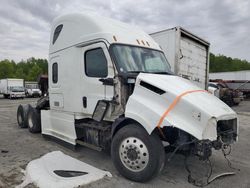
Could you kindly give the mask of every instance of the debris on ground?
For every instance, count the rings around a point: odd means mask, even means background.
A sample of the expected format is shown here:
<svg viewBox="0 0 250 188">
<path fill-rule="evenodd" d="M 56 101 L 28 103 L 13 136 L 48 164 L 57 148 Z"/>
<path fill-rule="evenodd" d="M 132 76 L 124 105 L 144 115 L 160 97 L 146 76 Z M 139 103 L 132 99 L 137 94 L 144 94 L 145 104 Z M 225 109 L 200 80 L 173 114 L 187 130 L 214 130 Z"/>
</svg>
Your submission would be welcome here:
<svg viewBox="0 0 250 188">
<path fill-rule="evenodd" d="M 41 188 L 47 188 L 51 187 L 64 188 L 79 187 L 77 186 L 85 185 L 90 183 L 101 179 L 105 177 L 105 176 L 112 177 L 111 172 L 101 170 L 78 160 L 67 155 L 66 155 L 60 151 L 54 151 L 44 155 L 40 158 L 32 161 L 28 164 L 24 173 L 25 177 L 23 183 L 16 188 L 23 188 L 29 184 L 32 183 L 37 186 Z"/>
</svg>

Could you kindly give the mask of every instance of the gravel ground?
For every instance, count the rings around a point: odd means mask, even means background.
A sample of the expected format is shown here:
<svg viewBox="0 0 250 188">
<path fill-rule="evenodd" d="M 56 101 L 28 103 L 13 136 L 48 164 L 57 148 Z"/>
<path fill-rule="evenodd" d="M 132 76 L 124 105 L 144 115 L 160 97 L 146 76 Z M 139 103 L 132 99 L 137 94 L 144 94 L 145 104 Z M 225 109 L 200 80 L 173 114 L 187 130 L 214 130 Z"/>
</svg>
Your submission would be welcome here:
<svg viewBox="0 0 250 188">
<path fill-rule="evenodd" d="M 104 187 L 108 188 L 113 187 L 134 187 L 138 188 L 143 187 L 167 187 L 171 188 L 190 187 L 194 187 L 193 185 L 187 182 L 187 172 L 184 165 L 184 157 L 178 154 L 174 156 L 170 162 L 167 162 L 163 173 L 147 183 L 137 183 L 127 180 L 118 174 L 112 163 L 109 154 L 103 152 L 99 152 L 83 147 L 78 147 L 76 151 L 73 151 L 62 146 L 50 140 L 44 139 L 41 134 L 30 134 L 27 129 L 22 129 L 18 128 L 16 120 L 16 112 L 18 104 L 34 103 L 35 99 L 11 100 L 0 98 L 0 188 L 5 188 L 14 187 L 22 182 L 23 175 L 22 171 L 30 161 L 39 157 L 49 152 L 59 150 L 71 156 L 101 169 L 110 171 L 114 177 L 110 178 L 107 178 L 83 187 Z M 250 114 L 250 101 L 245 101 L 233 109 L 238 112 L 239 112 L 240 130 L 239 142 L 233 145 L 231 154 L 229 157 L 232 163 L 233 167 L 241 169 L 240 171 L 236 171 L 236 175 L 220 178 L 214 181 L 206 187 L 241 187 L 250 188 L 250 144 L 249 140 L 250 136 Z M 213 176 L 222 172 L 233 171 L 228 166 L 221 152 L 217 151 L 212 154 L 211 160 L 213 167 Z M 207 169 L 195 158 L 191 158 L 189 161 L 192 171 L 196 176 L 200 176 L 205 173 Z M 36 187 L 33 185 L 29 185 L 26 187 Z"/>
</svg>

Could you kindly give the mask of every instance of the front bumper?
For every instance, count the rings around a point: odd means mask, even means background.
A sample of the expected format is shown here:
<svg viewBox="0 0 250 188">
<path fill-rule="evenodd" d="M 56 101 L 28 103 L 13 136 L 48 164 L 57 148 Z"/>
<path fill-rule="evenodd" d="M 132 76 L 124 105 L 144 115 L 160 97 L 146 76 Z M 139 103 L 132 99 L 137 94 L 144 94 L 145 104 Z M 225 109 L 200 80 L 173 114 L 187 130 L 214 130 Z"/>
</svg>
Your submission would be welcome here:
<svg viewBox="0 0 250 188">
<path fill-rule="evenodd" d="M 212 141 L 207 139 L 201 140 L 197 140 L 194 142 L 193 149 L 194 154 L 198 156 L 201 160 L 205 160 L 209 158 L 211 156 L 212 152 L 212 148 L 217 149 L 215 150 L 223 149 L 226 145 L 226 147 L 237 141 L 238 137 L 238 129 L 237 118 L 233 118 L 235 119 L 223 120 L 221 120 L 217 122 L 216 129 L 217 135 L 217 139 Z"/>
<path fill-rule="evenodd" d="M 24 98 L 25 96 L 25 94 L 10 94 L 10 97 L 13 98 Z"/>
</svg>

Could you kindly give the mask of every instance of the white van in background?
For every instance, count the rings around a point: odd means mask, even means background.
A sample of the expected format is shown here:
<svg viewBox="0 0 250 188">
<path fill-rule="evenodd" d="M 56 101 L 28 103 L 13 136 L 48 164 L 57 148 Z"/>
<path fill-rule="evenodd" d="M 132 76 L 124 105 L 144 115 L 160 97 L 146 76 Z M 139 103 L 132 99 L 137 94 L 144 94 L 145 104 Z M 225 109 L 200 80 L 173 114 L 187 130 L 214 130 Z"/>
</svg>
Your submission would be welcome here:
<svg viewBox="0 0 250 188">
<path fill-rule="evenodd" d="M 42 93 L 40 89 L 39 88 L 38 83 L 33 81 L 25 81 L 25 93 L 26 97 L 41 97 Z"/>
</svg>

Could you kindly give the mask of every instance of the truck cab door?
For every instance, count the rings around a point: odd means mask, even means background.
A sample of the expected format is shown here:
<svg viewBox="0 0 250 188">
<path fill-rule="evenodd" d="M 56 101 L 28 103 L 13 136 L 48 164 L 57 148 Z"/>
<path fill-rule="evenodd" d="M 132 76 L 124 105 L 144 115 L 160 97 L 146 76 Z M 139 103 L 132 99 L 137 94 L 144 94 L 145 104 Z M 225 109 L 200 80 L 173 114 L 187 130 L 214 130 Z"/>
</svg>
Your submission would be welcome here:
<svg viewBox="0 0 250 188">
<path fill-rule="evenodd" d="M 83 72 L 82 85 L 82 97 L 83 113 L 87 114 L 92 115 L 96 106 L 97 102 L 100 100 L 112 100 L 114 93 L 113 79 L 114 75 L 114 67 L 111 60 L 107 47 L 104 42 L 100 42 L 93 44 L 89 45 L 82 48 L 83 55 L 82 58 L 83 64 L 82 62 L 83 67 L 82 68 Z"/>
</svg>

